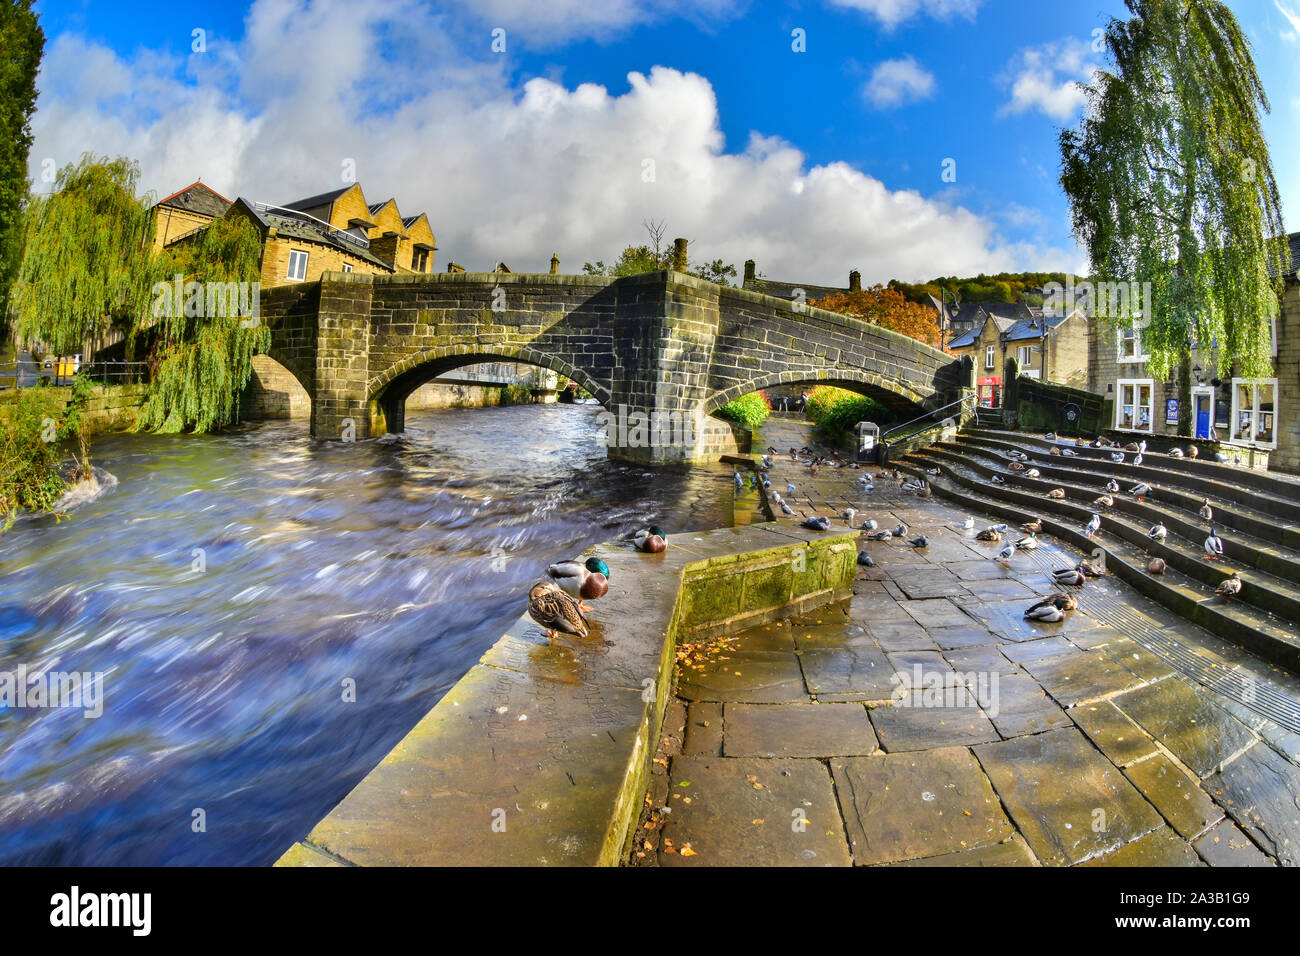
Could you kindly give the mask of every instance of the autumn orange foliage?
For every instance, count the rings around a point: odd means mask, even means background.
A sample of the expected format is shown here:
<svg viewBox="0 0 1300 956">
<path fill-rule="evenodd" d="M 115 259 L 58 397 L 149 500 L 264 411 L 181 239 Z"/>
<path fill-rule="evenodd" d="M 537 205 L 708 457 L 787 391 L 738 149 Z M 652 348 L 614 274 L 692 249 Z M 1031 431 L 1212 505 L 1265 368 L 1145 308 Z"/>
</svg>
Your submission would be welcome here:
<svg viewBox="0 0 1300 956">
<path fill-rule="evenodd" d="M 812 306 L 859 318 L 895 332 L 911 337 L 936 348 L 940 347 L 941 335 L 935 310 L 907 300 L 897 289 L 876 285 L 859 291 L 833 294 L 820 300 L 809 302 Z"/>
</svg>

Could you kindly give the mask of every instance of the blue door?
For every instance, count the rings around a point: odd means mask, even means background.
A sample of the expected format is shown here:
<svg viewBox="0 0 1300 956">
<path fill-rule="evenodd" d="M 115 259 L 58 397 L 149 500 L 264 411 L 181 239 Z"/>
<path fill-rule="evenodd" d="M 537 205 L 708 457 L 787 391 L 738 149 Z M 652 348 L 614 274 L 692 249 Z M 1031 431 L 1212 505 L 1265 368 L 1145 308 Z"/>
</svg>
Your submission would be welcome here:
<svg viewBox="0 0 1300 956">
<path fill-rule="evenodd" d="M 1195 398 L 1195 418 L 1196 422 L 1195 429 L 1195 436 L 1200 439 L 1209 439 L 1211 430 L 1212 396 L 1205 394 L 1198 394 Z"/>
</svg>

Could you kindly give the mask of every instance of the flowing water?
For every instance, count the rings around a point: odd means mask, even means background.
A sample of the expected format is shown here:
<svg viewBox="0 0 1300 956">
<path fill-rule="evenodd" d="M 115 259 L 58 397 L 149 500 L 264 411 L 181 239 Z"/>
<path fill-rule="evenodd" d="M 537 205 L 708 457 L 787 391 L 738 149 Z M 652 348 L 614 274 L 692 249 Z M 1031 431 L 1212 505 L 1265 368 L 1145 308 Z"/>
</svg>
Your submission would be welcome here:
<svg viewBox="0 0 1300 956">
<path fill-rule="evenodd" d="M 549 563 L 653 521 L 672 531 L 721 527 L 731 524 L 730 467 L 652 469 L 608 461 L 596 435 L 596 407 L 555 405 L 409 413 L 404 435 L 353 444 L 314 442 L 301 422 L 258 423 L 215 436 L 115 436 L 97 441 L 92 455 L 120 484 L 62 521 L 28 518 L 0 537 L 0 675 L 43 670 L 102 674 L 102 716 L 88 719 L 80 709 L 0 708 L 0 864 L 267 864 L 308 831 L 433 705 L 523 611 L 527 589 Z"/>
</svg>

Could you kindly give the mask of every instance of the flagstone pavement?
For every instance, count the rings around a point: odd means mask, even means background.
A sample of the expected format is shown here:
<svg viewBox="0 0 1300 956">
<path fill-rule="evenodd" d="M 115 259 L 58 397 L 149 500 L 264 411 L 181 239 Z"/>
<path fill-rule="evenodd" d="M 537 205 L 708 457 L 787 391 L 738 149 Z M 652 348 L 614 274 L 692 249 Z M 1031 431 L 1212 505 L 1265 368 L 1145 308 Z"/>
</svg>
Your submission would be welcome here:
<svg viewBox="0 0 1300 956">
<path fill-rule="evenodd" d="M 1074 590 L 1079 606 L 1057 625 L 1025 621 L 1022 610 L 1053 588 L 1047 569 L 1072 565 L 1084 555 L 1048 538 L 1002 565 L 993 559 L 999 548 L 973 536 L 995 520 L 907 492 L 877 469 L 821 468 L 816 478 L 785 454 L 773 456 L 772 485 L 801 514 L 837 514 L 850 503 L 885 529 L 906 522 L 910 535 L 925 534 L 930 545 L 861 541 L 877 567 L 861 568 L 853 598 L 798 618 L 679 648 L 675 687 L 629 863 L 633 865 L 1264 866 L 1300 863 L 1300 734 L 1212 688 L 1209 674 L 1248 676 L 1268 698 L 1300 703 L 1300 681 L 1187 622 L 1107 575 Z M 761 438 L 783 452 L 810 440 L 803 425 L 774 420 Z M 1196 675 L 1160 650 L 1164 643 L 1188 650 L 1205 667 Z M 856 479 L 870 474 L 876 489 L 867 494 Z"/>
</svg>

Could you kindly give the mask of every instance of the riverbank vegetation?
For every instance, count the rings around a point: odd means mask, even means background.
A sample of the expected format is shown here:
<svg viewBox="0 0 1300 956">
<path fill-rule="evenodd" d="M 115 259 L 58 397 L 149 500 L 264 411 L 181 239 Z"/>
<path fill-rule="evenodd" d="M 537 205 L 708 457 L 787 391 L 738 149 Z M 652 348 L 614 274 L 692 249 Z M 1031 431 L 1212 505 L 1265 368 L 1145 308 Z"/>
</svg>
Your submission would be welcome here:
<svg viewBox="0 0 1300 956">
<path fill-rule="evenodd" d="M 851 316 L 920 341 L 938 349 L 942 340 L 935 310 L 907 300 L 898 289 L 877 285 L 861 290 L 834 294 L 808 304 L 812 306 Z"/>
<path fill-rule="evenodd" d="M 61 392 L 48 388 L 36 387 L 17 390 L 15 399 L 0 416 L 0 533 L 9 528 L 21 511 L 51 512 L 71 483 L 91 476 L 91 468 L 82 416 L 92 385 L 84 375 L 74 377 L 71 401 L 65 401 Z M 68 469 L 66 453 L 68 441 L 75 442 L 72 467 Z"/>
<path fill-rule="evenodd" d="M 722 406 L 716 413 L 717 417 L 734 422 L 752 431 L 767 420 L 772 410 L 771 403 L 764 392 L 756 391 L 742 396 Z"/>
<path fill-rule="evenodd" d="M 853 438 L 855 428 L 858 422 L 870 421 L 883 426 L 893 422 L 896 417 L 891 410 L 866 396 L 833 386 L 818 385 L 809 394 L 805 412 L 821 432 L 824 439 L 835 444 L 845 444 Z"/>
</svg>

